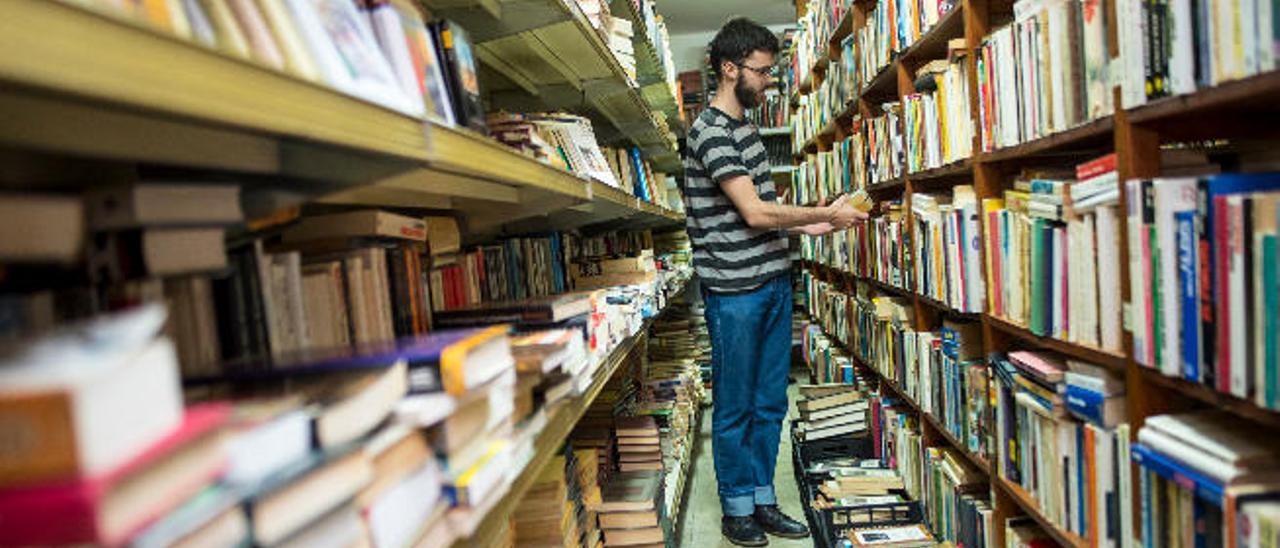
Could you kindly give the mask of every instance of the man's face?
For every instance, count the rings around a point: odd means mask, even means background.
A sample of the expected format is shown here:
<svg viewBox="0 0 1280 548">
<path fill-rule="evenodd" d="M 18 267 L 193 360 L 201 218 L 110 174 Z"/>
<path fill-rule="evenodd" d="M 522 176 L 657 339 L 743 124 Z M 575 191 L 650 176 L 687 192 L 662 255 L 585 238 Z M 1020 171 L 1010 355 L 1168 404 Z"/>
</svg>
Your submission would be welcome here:
<svg viewBox="0 0 1280 548">
<path fill-rule="evenodd" d="M 774 85 L 774 56 L 768 52 L 760 51 L 755 51 L 742 62 L 737 64 L 737 79 L 734 85 L 734 93 L 740 105 L 745 109 L 755 108 L 763 102 L 765 97 L 765 91 Z"/>
</svg>

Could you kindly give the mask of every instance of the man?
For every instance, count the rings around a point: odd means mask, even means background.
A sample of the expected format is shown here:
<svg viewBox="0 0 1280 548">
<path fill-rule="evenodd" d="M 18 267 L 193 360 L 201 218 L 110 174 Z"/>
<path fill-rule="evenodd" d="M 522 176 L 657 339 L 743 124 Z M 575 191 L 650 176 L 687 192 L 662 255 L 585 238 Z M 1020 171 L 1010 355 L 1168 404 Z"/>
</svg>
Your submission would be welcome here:
<svg viewBox="0 0 1280 548">
<path fill-rule="evenodd" d="M 792 301 L 787 230 L 819 235 L 863 221 L 866 216 L 841 198 L 824 207 L 798 207 L 778 204 L 766 151 L 755 126 L 743 120 L 744 110 L 758 106 L 773 83 L 774 63 L 780 44 L 768 29 L 741 17 L 728 22 L 710 43 L 710 61 L 719 78 L 718 91 L 710 106 L 691 125 L 687 144 L 685 196 L 688 233 L 693 244 L 695 269 L 701 281 L 713 353 L 713 452 L 722 512 L 722 533 L 729 541 L 742 546 L 766 546 L 766 533 L 789 538 L 806 538 L 807 527 L 779 511 L 773 485 L 782 422 L 788 408 L 786 391 L 790 366 Z"/>
</svg>

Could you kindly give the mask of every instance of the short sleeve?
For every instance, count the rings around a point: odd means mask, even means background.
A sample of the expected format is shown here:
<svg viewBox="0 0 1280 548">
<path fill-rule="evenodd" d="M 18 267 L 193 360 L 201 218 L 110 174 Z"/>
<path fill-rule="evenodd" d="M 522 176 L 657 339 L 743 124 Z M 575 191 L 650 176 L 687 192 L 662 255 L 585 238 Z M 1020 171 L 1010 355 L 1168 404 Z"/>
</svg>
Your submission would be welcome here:
<svg viewBox="0 0 1280 548">
<path fill-rule="evenodd" d="M 750 175 L 743 162 L 742 157 L 735 146 L 730 133 L 727 129 L 713 125 L 709 125 L 702 128 L 692 146 L 693 152 L 698 161 L 705 169 L 711 180 L 718 184 L 733 177 Z"/>
</svg>

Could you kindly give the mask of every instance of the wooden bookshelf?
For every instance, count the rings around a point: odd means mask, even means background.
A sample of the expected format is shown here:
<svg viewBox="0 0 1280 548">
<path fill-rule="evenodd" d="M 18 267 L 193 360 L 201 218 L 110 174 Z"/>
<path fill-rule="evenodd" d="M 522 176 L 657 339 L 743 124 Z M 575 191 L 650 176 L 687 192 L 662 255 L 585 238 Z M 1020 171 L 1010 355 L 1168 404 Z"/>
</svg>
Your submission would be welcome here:
<svg viewBox="0 0 1280 548">
<path fill-rule="evenodd" d="M 1062 546 L 1072 548 L 1085 548 L 1089 546 L 1089 542 L 1079 536 L 1059 528 L 1041 513 L 1037 501 L 1020 486 L 1012 483 L 1002 477 L 992 476 L 992 483 L 1015 501 L 1018 506 L 1024 510 L 1026 515 L 1032 518 L 1058 543 Z"/>
<path fill-rule="evenodd" d="M 944 191 L 958 184 L 972 184 L 980 199 L 1001 197 L 1021 168 L 1047 166 L 1068 167 L 1115 151 L 1119 180 L 1161 177 L 1161 144 L 1210 141 L 1219 139 L 1280 140 L 1280 70 L 1178 96 L 1156 99 L 1126 111 L 1117 104 L 1115 113 L 1042 138 L 984 153 L 975 134 L 973 157 L 941 167 L 910 174 L 866 188 L 877 201 L 899 199 L 909 208 L 914 192 Z M 1208 407 L 1221 409 L 1241 418 L 1280 431 L 1280 413 L 1192 381 L 1162 375 L 1133 361 L 1130 334 L 1123 332 L 1123 351 L 1113 352 L 1037 335 L 1022 327 L 987 313 L 967 316 L 982 321 L 985 351 L 1002 352 L 1018 348 L 1044 348 L 1126 374 L 1128 417 L 1133 440 L 1147 416 Z M 963 0 L 913 44 L 906 47 L 857 93 L 862 116 L 878 114 L 880 103 L 900 100 L 913 91 L 914 70 L 928 62 L 945 56 L 950 39 L 964 37 L 969 55 L 964 67 L 969 76 L 970 110 L 976 129 L 978 113 L 976 50 L 996 27 L 1012 20 L 1012 3 L 1002 0 Z M 994 511 L 998 520 L 1024 513 L 1032 516 L 1059 544 L 1084 547 L 1088 542 L 1053 525 L 1040 514 L 1036 501 L 1018 486 L 992 476 Z M 948 312 L 946 305 L 874 281 L 858 279 L 885 293 L 910 299 L 914 303 L 918 322 L 922 313 L 932 321 Z M 1130 302 L 1128 248 L 1120 245 L 1121 301 Z M 853 9 L 860 14 L 851 32 L 856 32 L 880 2 L 876 0 L 855 0 Z M 836 282 L 837 289 L 848 290 L 846 278 L 827 267 L 809 264 L 822 279 Z M 1004 545 L 1004 526 L 997 524 L 996 545 Z M 1127 241 L 1127 224 L 1119 223 L 1120 241 Z M 1115 25 L 1109 25 L 1112 54 L 1116 43 Z M 1139 522 L 1139 505 L 1133 504 L 1134 522 Z M 1119 209 L 1122 213 L 1127 205 L 1122 192 Z M 898 390 L 894 383 L 884 382 L 892 390 Z M 847 126 L 846 134 L 858 130 Z"/>
<path fill-rule="evenodd" d="M 620 343 L 601 366 L 589 389 L 581 395 L 550 410 L 547 424 L 535 440 L 535 455 L 515 480 L 507 492 L 494 507 L 485 514 L 474 533 L 467 537 L 455 539 L 453 546 L 459 548 L 474 546 L 493 546 L 498 535 L 524 496 L 537 480 L 542 470 L 560 451 L 575 426 L 625 360 L 638 348 L 647 348 L 641 342 L 647 338 L 648 329 L 665 310 L 646 320 L 639 332 Z M 673 296 L 688 289 L 687 284 L 676 291 Z"/>
</svg>

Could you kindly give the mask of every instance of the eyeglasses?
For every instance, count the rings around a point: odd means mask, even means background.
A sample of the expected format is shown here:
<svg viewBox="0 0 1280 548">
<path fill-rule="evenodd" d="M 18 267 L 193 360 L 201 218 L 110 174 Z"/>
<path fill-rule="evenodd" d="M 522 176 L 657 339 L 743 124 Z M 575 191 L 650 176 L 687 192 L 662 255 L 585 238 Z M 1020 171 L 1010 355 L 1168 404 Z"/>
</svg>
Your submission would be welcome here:
<svg viewBox="0 0 1280 548">
<path fill-rule="evenodd" d="M 767 78 L 772 78 L 775 67 L 771 66 L 760 68 L 754 67 L 739 63 L 735 63 L 739 68 L 749 70 L 756 73 L 761 76 Z"/>
</svg>

